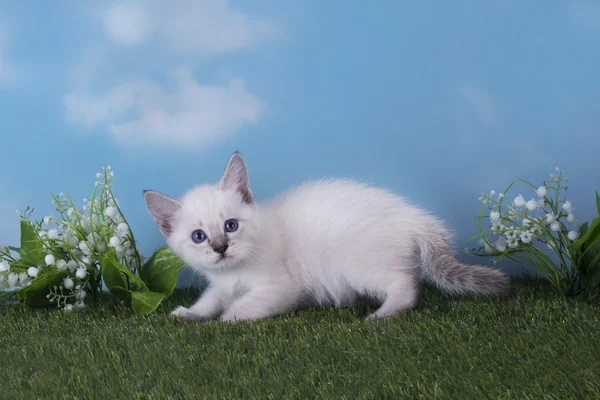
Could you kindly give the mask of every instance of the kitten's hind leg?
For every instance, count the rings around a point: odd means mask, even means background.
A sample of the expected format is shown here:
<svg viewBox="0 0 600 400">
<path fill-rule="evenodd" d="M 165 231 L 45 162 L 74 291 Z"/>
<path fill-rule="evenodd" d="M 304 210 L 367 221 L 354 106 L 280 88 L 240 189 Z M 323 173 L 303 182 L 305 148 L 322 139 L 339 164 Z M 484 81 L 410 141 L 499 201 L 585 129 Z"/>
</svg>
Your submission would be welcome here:
<svg viewBox="0 0 600 400">
<path fill-rule="evenodd" d="M 416 304 L 418 293 L 418 278 L 408 273 L 396 277 L 392 282 L 386 284 L 384 289 L 385 299 L 379 308 L 373 313 L 366 318 L 367 320 L 385 317 L 390 317 L 407 311 L 413 308 Z"/>
</svg>

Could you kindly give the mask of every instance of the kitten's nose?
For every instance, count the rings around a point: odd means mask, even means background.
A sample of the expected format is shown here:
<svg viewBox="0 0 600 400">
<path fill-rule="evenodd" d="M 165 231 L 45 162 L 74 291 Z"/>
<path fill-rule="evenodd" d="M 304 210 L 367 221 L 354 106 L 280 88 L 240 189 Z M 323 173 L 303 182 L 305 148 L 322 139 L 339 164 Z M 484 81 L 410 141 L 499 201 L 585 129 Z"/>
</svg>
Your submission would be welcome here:
<svg viewBox="0 0 600 400">
<path fill-rule="evenodd" d="M 213 250 L 217 253 L 223 255 L 226 251 L 228 248 L 228 244 L 225 243 L 225 244 L 218 246 L 213 247 Z"/>
</svg>

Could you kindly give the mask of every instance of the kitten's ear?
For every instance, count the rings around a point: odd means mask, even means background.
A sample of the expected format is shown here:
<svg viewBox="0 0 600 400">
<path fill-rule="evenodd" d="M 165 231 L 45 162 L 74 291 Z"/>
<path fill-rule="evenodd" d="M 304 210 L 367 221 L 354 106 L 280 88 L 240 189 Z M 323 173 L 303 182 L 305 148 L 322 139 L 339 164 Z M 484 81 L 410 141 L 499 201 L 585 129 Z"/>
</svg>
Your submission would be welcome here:
<svg viewBox="0 0 600 400">
<path fill-rule="evenodd" d="M 159 227 L 160 233 L 167 238 L 174 230 L 174 220 L 176 212 L 182 207 L 180 202 L 155 191 L 146 190 L 144 193 L 144 200 L 148 209 L 154 218 Z"/>
<path fill-rule="evenodd" d="M 249 180 L 247 170 L 244 162 L 241 156 L 237 151 L 230 158 L 227 165 L 221 180 L 218 185 L 219 190 L 237 190 L 242 196 L 243 201 L 248 204 L 251 204 L 254 200 L 249 184 Z"/>
</svg>

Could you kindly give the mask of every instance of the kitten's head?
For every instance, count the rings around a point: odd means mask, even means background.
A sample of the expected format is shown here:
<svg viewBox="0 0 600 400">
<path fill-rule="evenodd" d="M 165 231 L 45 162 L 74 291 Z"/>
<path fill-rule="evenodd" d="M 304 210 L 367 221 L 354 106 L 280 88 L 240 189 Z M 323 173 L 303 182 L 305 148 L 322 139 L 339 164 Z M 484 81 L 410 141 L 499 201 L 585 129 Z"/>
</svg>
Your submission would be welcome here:
<svg viewBox="0 0 600 400">
<path fill-rule="evenodd" d="M 160 231 L 173 251 L 191 267 L 201 270 L 214 270 L 234 267 L 257 253 L 255 247 L 258 228 L 258 217 L 255 211 L 253 195 L 250 188 L 247 171 L 242 157 L 236 152 L 231 156 L 220 182 L 216 185 L 202 185 L 188 192 L 180 201 L 170 198 L 155 191 L 144 191 L 144 198 L 147 207 L 157 223 Z"/>
</svg>

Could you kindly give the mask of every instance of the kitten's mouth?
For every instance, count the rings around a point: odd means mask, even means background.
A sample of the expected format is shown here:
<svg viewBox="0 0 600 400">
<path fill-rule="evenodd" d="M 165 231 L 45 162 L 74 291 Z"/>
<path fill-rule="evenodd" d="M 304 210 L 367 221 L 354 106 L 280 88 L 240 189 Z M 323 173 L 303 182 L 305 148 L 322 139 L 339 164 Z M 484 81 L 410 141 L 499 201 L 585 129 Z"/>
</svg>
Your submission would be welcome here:
<svg viewBox="0 0 600 400">
<path fill-rule="evenodd" d="M 217 261 L 215 262 L 218 263 L 224 260 L 232 258 L 230 256 L 226 255 L 221 255 Z"/>
</svg>

